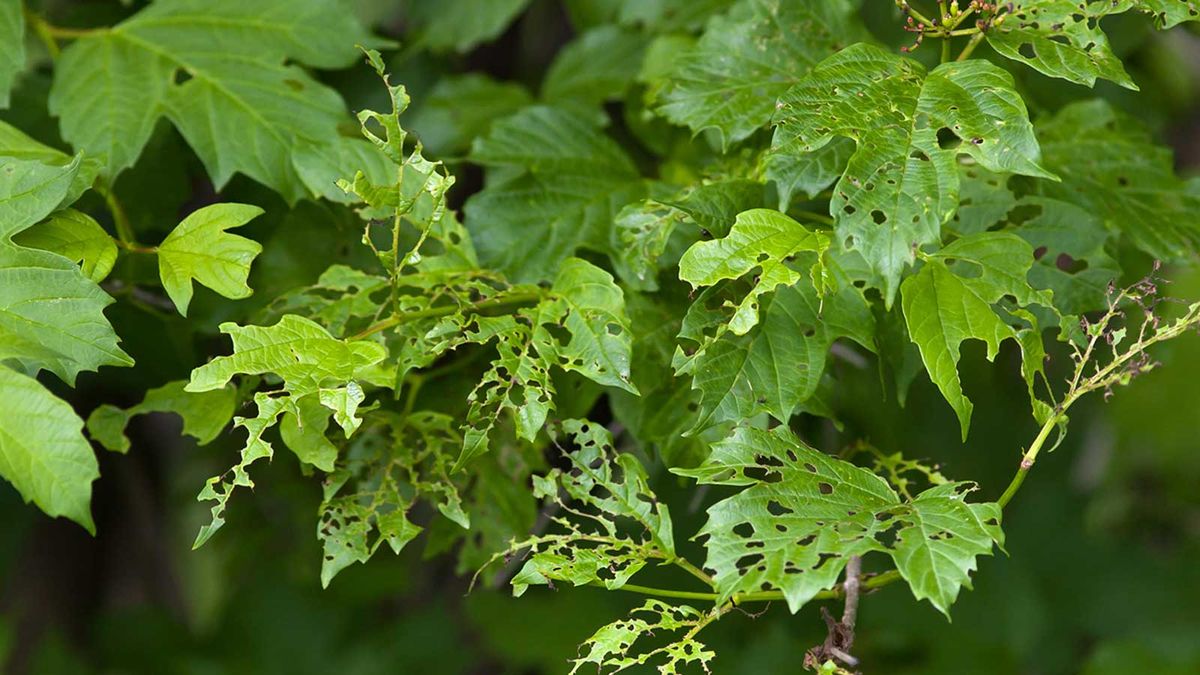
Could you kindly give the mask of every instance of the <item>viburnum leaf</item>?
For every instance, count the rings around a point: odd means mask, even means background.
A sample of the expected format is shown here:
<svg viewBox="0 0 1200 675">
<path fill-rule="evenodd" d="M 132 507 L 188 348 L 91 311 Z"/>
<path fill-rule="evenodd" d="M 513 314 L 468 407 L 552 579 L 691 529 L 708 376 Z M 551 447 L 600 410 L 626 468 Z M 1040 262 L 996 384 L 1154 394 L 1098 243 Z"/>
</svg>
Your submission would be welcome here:
<svg viewBox="0 0 1200 675">
<path fill-rule="evenodd" d="M 141 403 L 126 409 L 107 404 L 99 406 L 88 417 L 86 425 L 88 434 L 108 450 L 125 454 L 130 449 L 130 442 L 124 431 L 129 422 L 135 416 L 152 413 L 174 413 L 182 419 L 182 432 L 193 437 L 201 445 L 208 444 L 217 437 L 233 417 L 238 400 L 237 392 L 230 386 L 202 393 L 189 393 L 184 390 L 186 382 L 176 381 L 148 391 Z"/>
<path fill-rule="evenodd" d="M 1132 90 L 1138 89 L 1110 47 L 1107 39 L 1099 24 L 1102 18 L 1113 11 L 1115 3 L 1110 0 L 1020 0 L 1004 19 L 985 33 L 988 44 L 998 53 L 1008 58 L 1022 62 L 1049 76 L 1061 78 L 1088 86 L 1093 86 L 1097 78 L 1107 79 Z M 1173 4 L 1184 4 L 1173 0 L 1165 0 Z"/>
<path fill-rule="evenodd" d="M 92 281 L 99 283 L 106 278 L 114 266 L 118 253 L 117 245 L 112 238 L 91 216 L 73 209 L 64 209 L 54 213 L 45 221 L 16 235 L 12 240 L 18 245 L 56 253 L 80 265 L 83 274 Z"/>
<path fill-rule="evenodd" d="M 716 654 L 694 637 L 694 631 L 711 621 L 711 617 L 704 612 L 685 605 L 670 605 L 658 600 L 648 600 L 645 604 L 633 610 L 628 618 L 616 621 L 601 628 L 580 646 L 580 656 L 572 661 L 571 675 L 581 672 L 606 674 L 619 672 L 635 666 L 655 663 L 659 673 L 665 675 L 677 675 L 686 671 L 680 669 L 696 663 L 706 670 Z M 663 633 L 683 633 L 678 639 L 665 646 L 639 653 L 632 650 L 639 639 Z"/>
<path fill-rule="evenodd" d="M 13 359 L 32 370 L 49 369 L 70 385 L 80 371 L 96 369 L 103 365 L 131 365 L 133 360 L 118 347 L 118 338 L 102 311 L 114 301 L 81 272 L 80 268 L 65 257 L 16 245 L 11 239 L 45 217 L 63 201 L 72 185 L 78 160 L 65 167 L 49 166 L 36 161 L 4 160 L 0 165 L 0 360 Z"/>
<path fill-rule="evenodd" d="M 318 539 L 323 543 L 322 585 L 327 587 L 335 575 L 350 564 L 366 562 L 385 542 L 396 554 L 423 529 L 408 518 L 407 513 L 418 499 L 428 499 L 447 518 L 463 528 L 470 528 L 470 520 L 463 510 L 458 487 L 450 478 L 449 471 L 462 444 L 454 418 L 438 413 L 419 411 L 410 415 L 374 415 L 372 428 L 366 429 L 324 483 L 324 496 L 319 511 Z"/>
<path fill-rule="evenodd" d="M 615 142 L 605 136 L 595 125 L 594 117 L 549 107 L 534 106 L 493 124 L 490 135 L 476 140 L 470 158 L 488 168 L 486 188 L 471 197 L 465 205 L 467 224 L 475 238 L 482 263 L 520 283 L 552 279 L 561 262 L 582 247 L 615 257 L 616 242 L 611 223 L 621 207 L 644 196 L 645 186 L 632 162 Z"/>
<path fill-rule="evenodd" d="M 1062 183 L 1038 182 L 1038 189 L 1045 196 L 1072 203 L 1099 217 L 1146 253 L 1160 260 L 1171 261 L 1189 259 L 1200 247 L 1200 225 L 1194 215 L 1200 211 L 1200 195 L 1188 190 L 1186 183 L 1176 175 L 1171 150 L 1154 143 L 1141 122 L 1115 110 L 1106 102 L 1095 100 L 1071 104 L 1038 125 L 1039 137 L 1043 142 L 1046 166 L 1062 176 Z"/>
<path fill-rule="evenodd" d="M 531 0 L 491 0 L 481 3 L 476 0 L 415 0 L 410 11 L 417 26 L 420 44 L 436 51 L 453 50 L 464 54 L 478 44 L 496 38 L 525 8 Z"/>
<path fill-rule="evenodd" d="M 746 488 L 708 508 L 708 520 L 699 533 L 706 536 L 707 568 L 712 569 L 722 601 L 743 593 L 779 589 L 794 614 L 818 592 L 834 587 L 849 558 L 877 551 L 889 555 L 917 599 L 927 599 L 945 614 L 963 586 L 969 587 L 977 556 L 990 554 L 994 543 L 1003 545 L 999 506 L 993 503 L 966 503 L 965 496 L 975 488 L 969 483 L 938 484 L 906 502 L 876 474 L 808 447 L 783 426 L 770 431 L 739 426 L 729 438 L 715 445 L 709 459 L 697 469 L 674 471 L 705 484 Z"/>
<path fill-rule="evenodd" d="M 354 59 L 354 44 L 369 44 L 372 38 L 336 0 L 270 0 L 248 3 L 231 0 L 177 0 L 153 3 L 117 25 L 80 38 L 65 48 L 56 66 L 49 108 L 60 118 L 63 137 L 75 146 L 105 159 L 105 174 L 110 181 L 137 160 L 159 117 L 167 115 L 199 156 L 218 189 L 237 171 L 271 187 L 291 201 L 304 196 L 305 190 L 291 162 L 291 150 L 306 141 L 321 142 L 334 136 L 345 109 L 339 95 L 288 61 L 316 67 L 342 67 Z"/>
<path fill-rule="evenodd" d="M 782 213 L 768 209 L 755 209 L 739 214 L 728 236 L 721 239 L 698 242 L 687 251 L 679 263 L 680 278 L 696 287 L 711 286 L 723 280 L 739 278 L 753 270 L 757 270 L 752 289 L 741 301 L 728 325 L 734 335 L 744 335 L 758 323 L 759 298 L 781 286 L 793 286 L 801 280 L 803 274 L 788 265 L 803 250 L 818 254 L 809 274 L 813 286 L 822 296 L 833 279 L 827 278 L 821 257 L 829 246 L 829 236 L 809 229 Z"/>
<path fill-rule="evenodd" d="M 1051 293 L 1033 289 L 1026 278 L 1034 262 L 1034 249 L 1028 242 L 1009 232 L 987 232 L 957 240 L 929 257 L 922 268 L 903 282 L 901 289 L 903 311 L 911 340 L 918 346 L 927 371 L 958 416 L 964 441 L 967 436 L 973 405 L 962 392 L 958 371 L 960 343 L 969 339 L 978 339 L 986 343 L 988 360 L 994 359 L 1003 340 L 1017 337 L 1017 331 L 993 307 L 1008 295 L 1022 308 L 1037 304 L 1047 308 L 1053 307 Z"/>
<path fill-rule="evenodd" d="M 652 559 L 670 560 L 675 557 L 673 526 L 667 506 L 659 501 L 650 487 L 645 469 L 635 457 L 614 450 L 610 433 L 602 426 L 582 420 L 566 420 L 550 431 L 555 443 L 561 447 L 569 468 L 555 468 L 543 477 L 534 477 L 534 496 L 560 505 L 568 515 L 555 517 L 553 521 L 562 532 L 534 536 L 512 544 L 492 558 L 492 563 L 525 550 L 529 557 L 511 581 L 514 595 L 521 596 L 530 585 L 551 585 L 555 582 L 566 582 L 574 585 L 599 584 L 611 589 L 620 588 Z M 632 525 L 635 535 L 625 532 Z"/>
<path fill-rule="evenodd" d="M 1022 99 L 1013 88 L 1012 75 L 983 60 L 944 63 L 929 73 L 917 62 L 866 44 L 856 44 L 823 61 L 781 98 L 774 141 L 769 159 L 817 151 L 837 137 L 852 137 L 858 146 L 835 190 L 830 208 L 839 242 L 847 249 L 861 253 L 873 272 L 867 281 L 879 288 L 890 306 L 905 268 L 913 261 L 916 247 L 940 241 L 941 227 L 958 206 L 959 175 L 956 158 L 964 153 L 989 170 L 1049 178 L 1053 177 L 1039 165 L 1040 151 Z"/>
<path fill-rule="evenodd" d="M 25 64 L 25 23 L 23 13 L 23 4 L 21 0 L 0 0 L 0 109 L 9 106 L 10 94 L 17 76 L 23 71 Z"/>
<path fill-rule="evenodd" d="M 712 287 L 697 298 L 685 318 L 673 364 L 677 373 L 693 377 L 692 387 L 700 392 L 700 406 L 693 433 L 725 421 L 739 422 L 765 412 L 786 423 L 798 406 L 813 396 L 820 381 L 831 345 L 839 338 L 848 338 L 868 349 L 874 350 L 874 320 L 868 303 L 859 290 L 848 283 L 841 284 L 839 290 L 822 298 L 806 274 L 795 285 L 782 287 L 761 301 L 760 320 L 752 330 L 741 336 L 725 330 L 745 294 L 741 287 L 729 283 Z M 815 266 L 814 254 L 797 256 L 797 269 Z"/>
<path fill-rule="evenodd" d="M 5 403 L 0 409 L 0 476 L 12 484 L 26 502 L 33 502 L 51 517 L 64 516 L 78 523 L 94 535 L 95 529 L 90 510 L 91 484 L 99 475 L 98 465 L 91 447 L 82 434 L 82 423 L 69 404 L 53 395 L 34 378 L 0 364 L 0 399 Z"/>
<path fill-rule="evenodd" d="M 621 97 L 633 82 L 641 66 L 647 43 L 646 38 L 638 33 L 610 25 L 593 29 L 581 35 L 561 50 L 548 70 L 541 89 L 543 98 L 550 103 L 585 107 Z"/>
<path fill-rule="evenodd" d="M 658 100 L 658 111 L 674 123 L 686 126 L 697 132 L 710 128 L 718 131 L 723 149 L 744 139 L 770 121 L 777 98 L 819 61 L 847 44 L 867 39 L 866 31 L 857 19 L 857 5 L 849 0 L 827 0 L 823 2 L 788 2 L 784 0 L 746 0 L 736 4 L 728 13 L 712 18 L 696 46 L 678 57 Z"/>
<path fill-rule="evenodd" d="M 193 280 L 228 298 L 237 299 L 248 297 L 253 292 L 246 283 L 252 261 L 262 250 L 262 246 L 256 241 L 227 233 L 228 229 L 240 227 L 264 212 L 257 206 L 227 203 L 207 206 L 191 213 L 171 232 L 157 248 L 160 276 L 165 290 L 182 316 L 186 316 L 193 291 Z"/>
</svg>

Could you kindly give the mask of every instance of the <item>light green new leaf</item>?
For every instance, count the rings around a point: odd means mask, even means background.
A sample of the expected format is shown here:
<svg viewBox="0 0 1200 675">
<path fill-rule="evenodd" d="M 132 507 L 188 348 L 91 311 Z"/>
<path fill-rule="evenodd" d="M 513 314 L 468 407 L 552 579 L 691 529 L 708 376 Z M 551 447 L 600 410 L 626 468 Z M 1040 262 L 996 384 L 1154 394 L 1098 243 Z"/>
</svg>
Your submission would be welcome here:
<svg viewBox="0 0 1200 675">
<path fill-rule="evenodd" d="M 187 393 L 184 388 L 187 382 L 176 381 L 148 391 L 141 403 L 126 409 L 106 404 L 95 409 L 87 419 L 87 431 L 90 436 L 110 451 L 125 453 L 130 449 L 130 442 L 124 431 L 132 417 L 152 413 L 174 413 L 182 419 L 182 430 L 184 434 L 191 436 L 202 446 L 213 441 L 228 424 L 233 416 L 238 400 L 237 392 L 231 387 L 200 393 Z"/>
<path fill-rule="evenodd" d="M 542 85 L 542 96 L 546 101 L 576 106 L 589 106 L 621 97 L 633 82 L 640 69 L 647 46 L 647 39 L 642 35 L 609 24 L 588 31 L 562 49 L 548 69 Z"/>
<path fill-rule="evenodd" d="M 252 261 L 262 250 L 262 246 L 254 240 L 226 233 L 229 229 L 241 226 L 264 212 L 257 206 L 238 204 L 215 204 L 197 210 L 186 217 L 157 248 L 160 276 L 165 290 L 182 316 L 186 316 L 193 292 L 193 280 L 228 298 L 237 299 L 248 297 L 253 292 L 246 283 Z"/>
<path fill-rule="evenodd" d="M 233 339 L 233 355 L 219 357 L 195 369 L 185 390 L 189 392 L 213 391 L 223 387 L 237 374 L 257 375 L 274 374 L 283 379 L 285 390 L 299 396 L 317 392 L 321 387 L 331 385 L 339 386 L 362 379 L 364 372 L 387 356 L 386 348 L 375 342 L 361 340 L 353 341 L 336 339 L 317 323 L 299 316 L 287 315 L 272 327 L 241 326 L 231 323 L 223 323 L 219 329 Z"/>
<path fill-rule="evenodd" d="M 994 542 L 1003 545 L 999 507 L 994 503 L 968 504 L 964 496 L 975 488 L 967 483 L 946 483 L 932 488 L 905 502 L 882 478 L 867 470 L 812 449 L 795 437 L 784 425 L 768 431 L 740 426 L 729 438 L 715 445 L 708 461 L 694 470 L 674 470 L 703 484 L 744 487 L 742 491 L 711 506 L 701 534 L 708 535 L 706 567 L 715 571 L 714 578 L 723 600 L 740 593 L 779 589 L 794 614 L 820 591 L 834 587 L 850 557 L 875 552 L 888 554 L 917 599 L 927 599 L 946 615 L 962 587 L 969 587 L 977 556 L 990 554 Z"/>
<path fill-rule="evenodd" d="M 470 158 L 488 168 L 486 188 L 466 201 L 467 224 L 477 245 L 482 264 L 500 271 L 518 283 L 553 279 L 560 263 L 582 247 L 615 257 L 616 244 L 612 221 L 621 207 L 643 196 L 645 188 L 633 164 L 620 147 L 595 127 L 595 118 L 555 108 L 535 106 L 494 124 L 488 136 L 476 140 Z"/>
<path fill-rule="evenodd" d="M 0 0 L 0 108 L 6 108 L 9 104 L 11 91 L 17 77 L 25 68 L 25 25 L 22 0 Z"/>
<path fill-rule="evenodd" d="M 90 510 L 91 484 L 99 475 L 98 465 L 91 447 L 82 434 L 82 422 L 75 414 L 70 405 L 54 396 L 33 378 L 0 364 L 0 401 L 5 402 L 0 409 L 0 475 L 14 486 L 26 502 L 32 501 L 43 511 L 53 517 L 64 516 L 78 523 L 94 535 L 95 529 Z"/>
<path fill-rule="evenodd" d="M 4 160 L 0 165 L 0 360 L 13 358 L 31 370 L 49 369 L 71 385 L 80 371 L 96 369 L 103 365 L 129 365 L 133 362 L 118 346 L 117 337 L 102 310 L 113 301 L 71 261 L 61 256 L 16 245 L 9 238 L 24 231 L 47 215 L 63 201 L 71 188 L 79 160 L 65 167 L 50 166 L 34 161 Z"/>
<path fill-rule="evenodd" d="M 917 247 L 940 241 L 941 228 L 958 206 L 959 175 L 956 157 L 965 153 L 988 170 L 1052 178 L 1039 164 L 1041 154 L 1023 102 L 1013 87 L 1012 75 L 983 60 L 945 63 L 928 74 L 919 63 L 864 44 L 856 44 L 823 61 L 782 97 L 775 121 L 777 127 L 769 160 L 821 150 L 836 137 L 851 137 L 858 145 L 835 189 L 830 208 L 839 242 L 847 249 L 861 253 L 873 272 L 867 281 L 881 289 L 889 307 L 906 267 L 912 263 Z"/>
<path fill-rule="evenodd" d="M 1099 26 L 1100 19 L 1113 11 L 1115 3 L 1110 0 L 1020 0 L 1002 22 L 984 33 L 988 44 L 998 53 L 1008 58 L 1022 62 L 1049 76 L 1061 78 L 1091 87 L 1098 78 L 1107 79 L 1129 89 L 1137 88 L 1112 50 L 1104 33 Z"/>
<path fill-rule="evenodd" d="M 342 67 L 354 59 L 354 44 L 368 44 L 372 39 L 337 0 L 270 0 L 248 3 L 231 0 L 176 0 L 153 3 L 118 25 L 81 38 L 66 47 L 56 65 L 50 100 L 51 111 L 60 117 L 62 136 L 76 147 L 106 159 L 105 175 L 110 181 L 136 161 L 160 117 L 167 115 L 201 158 L 218 189 L 237 171 L 269 186 L 291 201 L 306 194 L 291 160 L 291 150 L 306 141 L 319 142 L 335 136 L 345 108 L 338 94 L 286 60 L 317 67 Z"/>
<path fill-rule="evenodd" d="M 708 673 L 708 664 L 716 657 L 715 653 L 694 637 L 694 630 L 708 623 L 709 619 L 704 612 L 685 605 L 670 605 L 658 600 L 649 600 L 643 605 L 633 610 L 628 618 L 616 621 L 601 628 L 580 646 L 580 656 L 572 661 L 573 665 L 570 675 L 582 672 L 606 674 L 621 672 L 635 666 L 654 663 L 660 675 L 678 675 L 686 671 L 681 669 L 697 664 Z M 633 653 L 635 642 L 646 637 L 664 633 L 678 634 L 678 639 L 673 639 L 669 644 L 640 653 Z"/>
<path fill-rule="evenodd" d="M 739 278 L 757 268 L 752 290 L 740 301 L 728 326 L 735 335 L 744 335 L 759 322 L 759 298 L 781 286 L 793 286 L 801 280 L 803 274 L 791 266 L 791 260 L 802 251 L 815 252 L 817 256 L 810 271 L 812 286 L 823 296 L 832 280 L 827 278 L 821 257 L 829 247 L 829 236 L 810 230 L 786 215 L 770 209 L 755 209 L 739 214 L 728 236 L 721 239 L 698 242 L 685 253 L 679 264 L 679 277 L 694 287 L 711 286 L 723 280 Z"/>
<path fill-rule="evenodd" d="M 1046 166 L 1062 176 L 1062 183 L 1038 182 L 1038 189 L 1043 195 L 1079 206 L 1122 234 L 1147 254 L 1164 261 L 1187 260 L 1200 250 L 1200 223 L 1195 216 L 1200 210 L 1200 195 L 1188 190 L 1186 183 L 1176 175 L 1171 151 L 1155 143 L 1140 122 L 1115 110 L 1106 102 L 1095 100 L 1068 105 L 1038 126 L 1039 138 L 1043 141 Z"/>
<path fill-rule="evenodd" d="M 1021 308 L 1036 304 L 1053 308 L 1051 293 L 1034 291 L 1026 277 L 1034 262 L 1033 246 L 1010 232 L 989 232 L 957 240 L 930 257 L 920 271 L 906 279 L 902 285 L 902 307 L 911 340 L 918 346 L 927 371 L 958 416 L 964 441 L 967 436 L 973 405 L 962 392 L 957 366 L 962 341 L 976 338 L 986 343 L 988 360 L 994 359 L 1003 340 L 1017 337 L 1017 331 L 992 307 L 1006 296 L 1011 296 Z"/>
<path fill-rule="evenodd" d="M 118 254 L 117 246 L 113 239 L 91 216 L 73 209 L 63 209 L 52 214 L 50 218 L 35 226 L 20 233 L 13 238 L 14 243 L 24 247 L 35 248 L 59 254 L 80 265 L 84 275 L 91 280 L 98 283 L 104 280 L 113 268 Z"/>
<path fill-rule="evenodd" d="M 711 128 L 719 132 L 723 149 L 743 139 L 770 121 L 778 97 L 794 84 L 817 62 L 849 43 L 867 39 L 867 33 L 856 18 L 857 6 L 848 0 L 827 0 L 820 2 L 791 2 L 784 0 L 746 0 L 739 3 L 727 14 L 712 19 L 696 46 L 677 59 L 659 98 L 658 112 L 674 123 L 686 126 L 697 132 Z"/>
<path fill-rule="evenodd" d="M 489 0 L 482 2 L 475 0 L 415 0 L 410 11 L 417 25 L 419 44 L 438 51 L 451 49 L 464 54 L 477 44 L 494 39 L 525 9 L 530 0 Z"/>
</svg>

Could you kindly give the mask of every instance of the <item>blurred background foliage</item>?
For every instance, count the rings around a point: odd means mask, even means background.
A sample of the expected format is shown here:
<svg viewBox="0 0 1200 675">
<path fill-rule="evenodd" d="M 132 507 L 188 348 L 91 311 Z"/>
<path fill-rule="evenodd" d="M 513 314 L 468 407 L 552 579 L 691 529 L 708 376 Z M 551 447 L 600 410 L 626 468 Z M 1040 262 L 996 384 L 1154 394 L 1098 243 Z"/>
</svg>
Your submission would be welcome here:
<svg viewBox="0 0 1200 675">
<path fill-rule="evenodd" d="M 103 453 L 94 502 L 98 537 L 25 506 L 6 483 L 0 489 L 0 661 L 13 674 L 118 673 L 166 675 L 374 673 L 559 674 L 583 638 L 641 602 L 641 597 L 589 588 L 553 591 L 535 587 L 519 601 L 487 583 L 471 592 L 452 555 L 436 555 L 436 528 L 427 543 L 345 570 L 325 592 L 319 585 L 320 549 L 311 529 L 321 487 L 301 474 L 287 452 L 261 472 L 254 498 L 239 500 L 222 535 L 194 553 L 189 544 L 207 513 L 194 497 L 205 478 L 224 468 L 237 447 L 226 438 L 200 450 L 181 436 L 177 417 L 153 414 L 135 419 L 129 455 Z M 1072 435 L 1037 470 L 1006 517 L 1007 555 L 981 559 L 974 590 L 960 597 L 950 624 L 927 603 L 914 603 L 901 584 L 883 589 L 863 602 L 856 648 L 867 672 L 897 674 L 1180 674 L 1200 672 L 1200 340 L 1174 342 L 1157 356 L 1166 364 L 1108 402 L 1093 400 L 1073 416 Z M 587 27 L 608 21 L 617 0 L 354 0 L 346 6 L 402 47 L 390 54 L 393 81 L 407 85 L 415 103 L 404 120 L 436 158 L 446 160 L 459 179 L 456 203 L 481 185 L 479 171 L 460 159 L 491 120 L 533 100 L 556 54 Z M 134 404 L 146 389 L 183 377 L 220 343 L 214 328 L 220 321 L 244 319 L 280 292 L 309 282 L 334 261 L 354 263 L 363 254 L 356 217 L 340 205 L 303 201 L 290 208 L 269 190 L 239 176 L 220 197 L 267 206 L 268 213 L 242 232 L 265 243 L 253 270 L 254 298 L 235 304 L 202 290 L 187 321 L 132 294 L 107 312 L 138 366 L 80 378 L 78 390 L 58 390 L 85 416 L 100 403 Z M 904 409 L 885 401 L 875 364 L 839 360 L 834 406 L 845 428 L 811 417 L 800 421 L 807 440 L 828 451 L 861 436 L 886 450 L 939 463 L 948 477 L 978 480 L 988 499 L 1000 493 L 1032 428 L 1013 345 L 992 366 L 968 343 L 966 389 L 976 398 L 975 429 L 964 445 L 951 412 L 926 378 L 918 379 Z M 1200 164 L 1200 39 L 1183 29 L 1157 35 L 1143 20 L 1119 16 L 1105 27 L 1142 92 L 1102 83 L 1093 91 L 1014 68 L 1034 116 L 1074 99 L 1101 95 L 1147 122 L 1176 150 L 1179 171 L 1190 176 Z M 202 168 L 173 128 L 161 122 L 142 161 L 118 181 L 138 231 L 166 233 L 183 206 L 214 198 Z M 793 618 L 778 604 L 751 619 L 721 622 L 705 632 L 721 674 L 799 673 L 803 651 L 825 637 L 815 604 Z M 45 110 L 51 70 L 46 59 L 24 77 L 4 118 L 44 141 L 57 138 L 56 123 Z M 38 11 L 64 26 L 106 25 L 139 9 L 139 2 L 59 0 L 40 3 Z M 711 495 L 696 497 L 658 464 L 651 467 L 658 492 L 671 498 L 679 532 L 696 531 Z M 383 106 L 383 92 L 367 68 L 322 74 L 356 109 Z M 908 42 L 892 2 L 872 0 L 863 11 L 877 38 L 896 47 Z M 458 43 L 474 11 L 508 13 L 478 44 Z M 498 82 L 486 95 L 470 98 L 454 87 L 463 73 L 485 74 Z M 1170 294 L 1200 299 L 1200 274 L 1177 274 Z M 127 279 L 156 274 L 150 268 L 122 270 Z M 636 109 L 644 94 L 634 85 L 626 107 Z M 927 46 L 914 56 L 932 62 L 936 50 Z M 1125 268 L 1146 270 L 1149 261 L 1132 260 Z M 622 106 L 609 105 L 608 116 L 619 121 Z M 644 0 L 644 10 L 652 13 L 662 0 Z M 502 485 L 492 506 L 504 509 Z"/>
</svg>

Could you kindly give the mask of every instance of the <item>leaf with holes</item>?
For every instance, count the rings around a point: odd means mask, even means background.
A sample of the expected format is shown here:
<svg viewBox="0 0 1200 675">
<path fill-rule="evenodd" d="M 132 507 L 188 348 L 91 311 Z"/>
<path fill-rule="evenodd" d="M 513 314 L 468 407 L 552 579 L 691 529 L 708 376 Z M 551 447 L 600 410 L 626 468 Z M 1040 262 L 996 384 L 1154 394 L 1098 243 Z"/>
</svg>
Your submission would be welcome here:
<svg viewBox="0 0 1200 675">
<path fill-rule="evenodd" d="M 818 592 L 834 587 L 849 558 L 879 551 L 890 556 L 917 599 L 927 599 L 945 614 L 963 586 L 969 587 L 977 556 L 989 554 L 994 543 L 1003 544 L 999 507 L 994 504 L 969 504 L 964 498 L 974 487 L 964 483 L 948 483 L 930 488 L 910 501 L 903 501 L 883 479 L 867 470 L 819 452 L 803 444 L 783 426 L 770 431 L 742 427 L 716 446 L 707 462 L 693 470 L 674 470 L 703 484 L 746 488 L 708 508 L 708 520 L 700 533 L 706 536 L 707 568 L 712 569 L 722 600 L 739 594 L 780 589 L 794 614 Z"/>
<path fill-rule="evenodd" d="M 686 605 L 672 605 L 656 600 L 650 600 L 631 612 L 629 617 L 604 626 L 581 645 L 579 657 L 573 660 L 571 675 L 580 672 L 615 673 L 636 666 L 654 662 L 659 673 L 676 675 L 683 672 L 682 668 L 696 663 L 708 671 L 708 665 L 717 655 L 694 637 L 694 633 L 712 620 L 710 615 Z M 634 650 L 635 642 L 655 633 L 683 634 L 665 646 L 638 653 Z"/>
<path fill-rule="evenodd" d="M 1093 87 L 1097 78 L 1107 79 L 1129 89 L 1138 89 L 1110 47 L 1106 36 L 1099 24 L 1100 20 L 1112 11 L 1114 3 L 1109 0 L 1022 0 L 996 25 L 985 33 L 987 42 L 998 54 L 1024 63 L 1044 74 Z"/>
<path fill-rule="evenodd" d="M 1039 164 L 1041 154 L 1024 106 L 1008 73 L 984 61 L 948 62 L 927 73 L 919 63 L 864 44 L 853 45 L 817 65 L 806 77 L 783 96 L 775 117 L 776 133 L 768 162 L 821 150 L 837 137 L 851 137 L 858 145 L 834 191 L 830 206 L 840 244 L 862 254 L 872 270 L 868 282 L 881 289 L 890 306 L 905 268 L 913 261 L 916 248 L 940 241 L 941 228 L 958 206 L 959 177 L 956 158 L 964 153 L 991 171 L 1051 177 Z"/>
</svg>

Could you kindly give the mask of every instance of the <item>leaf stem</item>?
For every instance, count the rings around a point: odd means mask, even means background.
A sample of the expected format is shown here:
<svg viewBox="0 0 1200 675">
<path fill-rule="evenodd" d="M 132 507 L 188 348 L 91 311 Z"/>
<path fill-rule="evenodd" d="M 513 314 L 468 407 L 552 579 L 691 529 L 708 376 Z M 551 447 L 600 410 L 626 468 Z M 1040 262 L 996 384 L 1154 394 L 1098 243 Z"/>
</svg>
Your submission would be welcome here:
<svg viewBox="0 0 1200 675">
<path fill-rule="evenodd" d="M 626 584 L 616 589 L 649 596 L 715 602 L 720 601 L 721 595 L 711 592 L 697 592 L 666 589 L 630 584 Z M 735 606 L 745 603 L 780 601 L 786 599 L 782 591 L 760 591 L 734 594 L 730 599 Z M 902 578 L 897 570 L 891 570 L 864 580 L 859 587 L 861 591 L 871 591 L 894 583 Z M 829 600 L 842 598 L 845 594 L 844 586 L 840 585 L 832 589 L 821 591 L 813 596 L 813 600 Z M 592 585 L 604 588 L 604 583 L 597 582 Z"/>
<path fill-rule="evenodd" d="M 711 588 L 715 588 L 715 583 L 711 576 L 704 572 L 689 561 L 681 557 L 677 557 L 669 562 L 686 571 L 690 574 L 703 582 Z"/>
<path fill-rule="evenodd" d="M 95 189 L 101 194 L 112 217 L 117 231 L 118 240 L 122 245 L 130 250 L 137 250 L 142 247 L 136 242 L 132 226 L 124 209 L 114 192 L 106 187 L 97 185 Z"/>
<path fill-rule="evenodd" d="M 974 35 L 957 58 L 956 61 L 964 61 L 970 57 L 973 52 L 979 45 L 985 37 L 985 33 L 977 29 L 973 29 L 978 31 Z"/>
<path fill-rule="evenodd" d="M 407 322 L 450 315 L 460 311 L 478 312 L 490 309 L 534 302 L 542 299 L 544 294 L 540 292 L 529 292 L 527 293 L 515 293 L 482 301 L 466 306 L 450 305 L 409 312 L 401 313 L 380 321 L 349 337 L 348 340 L 360 340 L 377 333 Z"/>
</svg>

